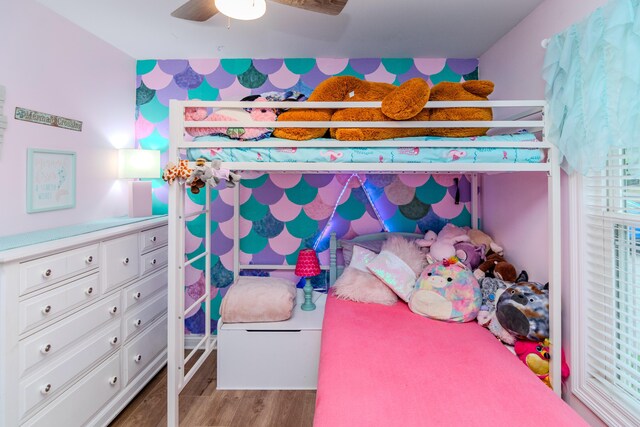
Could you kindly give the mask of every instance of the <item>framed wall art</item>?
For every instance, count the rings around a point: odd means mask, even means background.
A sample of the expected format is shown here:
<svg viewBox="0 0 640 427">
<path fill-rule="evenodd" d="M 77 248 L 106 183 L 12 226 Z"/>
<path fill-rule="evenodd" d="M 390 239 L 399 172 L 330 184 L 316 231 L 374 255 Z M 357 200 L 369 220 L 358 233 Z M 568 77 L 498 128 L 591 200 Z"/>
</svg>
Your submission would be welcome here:
<svg viewBox="0 0 640 427">
<path fill-rule="evenodd" d="M 71 208 L 75 207 L 76 189 L 76 152 L 38 149 L 29 149 L 27 161 L 27 212 L 32 213 Z"/>
</svg>

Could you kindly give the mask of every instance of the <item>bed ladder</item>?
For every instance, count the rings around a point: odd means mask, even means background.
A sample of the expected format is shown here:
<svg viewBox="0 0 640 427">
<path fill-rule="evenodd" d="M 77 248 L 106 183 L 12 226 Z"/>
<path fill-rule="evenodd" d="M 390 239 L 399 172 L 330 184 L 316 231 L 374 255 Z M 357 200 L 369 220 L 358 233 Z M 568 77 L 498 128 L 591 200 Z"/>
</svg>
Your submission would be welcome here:
<svg viewBox="0 0 640 427">
<path fill-rule="evenodd" d="M 188 191 L 185 185 L 174 182 L 169 188 L 169 210 L 168 214 L 169 236 L 169 259 L 175 261 L 169 263 L 168 274 L 169 279 L 168 284 L 168 350 L 167 373 L 167 426 L 174 427 L 179 426 L 179 394 L 202 366 L 215 347 L 215 339 L 211 334 L 211 214 L 211 187 L 208 182 L 201 190 L 205 193 L 205 202 L 204 209 L 185 213 L 185 200 Z M 204 278 L 205 286 L 203 295 L 185 309 L 185 275 L 187 267 L 204 258 L 205 260 Z M 187 221 L 204 214 L 205 227 L 204 251 L 188 260 L 185 255 L 185 233 Z M 203 303 L 205 304 L 205 334 L 187 354 L 185 346 L 185 317 Z M 169 161 L 178 164 L 180 152 L 176 147 L 169 147 Z M 171 139 L 181 138 L 181 124 L 171 124 Z M 172 103 L 170 109 L 180 108 Z M 188 372 L 184 368 L 189 367 Z"/>
</svg>

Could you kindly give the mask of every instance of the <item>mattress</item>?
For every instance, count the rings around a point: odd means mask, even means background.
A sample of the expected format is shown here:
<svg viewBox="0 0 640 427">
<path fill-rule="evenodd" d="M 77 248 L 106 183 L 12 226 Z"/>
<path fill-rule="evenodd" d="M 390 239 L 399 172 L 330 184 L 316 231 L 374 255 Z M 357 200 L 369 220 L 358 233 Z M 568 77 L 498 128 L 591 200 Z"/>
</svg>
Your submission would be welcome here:
<svg viewBox="0 0 640 427">
<path fill-rule="evenodd" d="M 518 359 L 486 330 L 475 323 L 456 324 L 437 321 L 415 315 L 402 303 L 389 306 L 351 302 L 330 296 L 327 300 L 323 327 L 314 427 L 367 426 L 520 426 L 588 426 L 585 422 L 544 384 Z"/>
<path fill-rule="evenodd" d="M 315 163 L 324 162 L 347 163 L 444 163 L 452 162 L 467 163 L 541 163 L 545 158 L 542 150 L 522 148 L 469 148 L 457 147 L 456 142 L 467 141 L 488 141 L 511 142 L 537 142 L 535 135 L 527 132 L 514 134 L 465 138 L 415 137 L 394 139 L 394 141 L 407 141 L 407 147 L 399 148 L 360 147 L 332 148 L 251 148 L 252 141 L 237 141 L 241 148 L 213 148 L 216 142 L 223 141 L 229 142 L 228 138 L 220 136 L 206 136 L 195 138 L 194 141 L 206 143 L 207 148 L 193 148 L 188 150 L 188 159 L 194 160 L 200 157 L 210 160 L 219 159 L 224 162 L 280 162 Z M 411 143 L 416 141 L 441 141 L 451 142 L 451 146 L 446 148 L 424 147 L 412 147 Z M 276 138 L 269 138 L 268 141 L 291 143 L 292 141 Z M 334 141 L 336 140 L 320 138 L 313 141 Z"/>
</svg>

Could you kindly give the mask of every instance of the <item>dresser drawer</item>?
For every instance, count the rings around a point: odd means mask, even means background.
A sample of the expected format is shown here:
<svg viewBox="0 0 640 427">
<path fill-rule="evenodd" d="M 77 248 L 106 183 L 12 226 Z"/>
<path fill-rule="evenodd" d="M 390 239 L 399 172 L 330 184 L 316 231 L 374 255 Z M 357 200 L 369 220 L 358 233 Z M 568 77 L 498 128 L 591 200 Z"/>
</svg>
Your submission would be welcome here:
<svg viewBox="0 0 640 427">
<path fill-rule="evenodd" d="M 98 251 L 98 245 L 96 244 L 61 253 L 48 256 L 20 264 L 20 295 L 48 286 L 64 279 L 99 266 Z"/>
<path fill-rule="evenodd" d="M 141 275 L 144 275 L 162 268 L 167 265 L 168 261 L 168 250 L 166 246 L 165 247 L 158 249 L 141 256 Z"/>
<path fill-rule="evenodd" d="M 99 274 L 96 273 L 57 288 L 19 303 L 19 328 L 20 334 L 39 324 L 47 322 L 79 305 L 97 298 L 99 294 Z"/>
<path fill-rule="evenodd" d="M 162 246 L 167 244 L 168 238 L 168 225 L 159 227 L 144 231 L 140 232 L 140 249 L 142 253 L 146 252 L 153 249 L 158 248 Z"/>
<path fill-rule="evenodd" d="M 153 320 L 167 312 L 167 292 L 162 292 L 148 301 L 148 302 L 136 310 L 126 315 L 124 319 L 124 337 L 125 341 L 135 334 L 144 329 L 151 324 Z"/>
<path fill-rule="evenodd" d="M 60 389 L 64 387 L 73 379 L 86 370 L 94 366 L 96 361 L 120 346 L 120 322 L 114 320 L 110 326 L 78 344 L 72 350 L 73 357 L 61 359 L 47 366 L 45 370 L 34 373 L 30 378 L 21 382 L 20 387 L 20 418 L 29 411 L 40 403 L 54 399 Z"/>
<path fill-rule="evenodd" d="M 106 242 L 103 246 L 103 264 L 104 280 L 103 284 L 105 292 L 115 288 L 137 277 L 139 272 L 139 262 L 138 239 L 138 235 L 130 235 Z"/>
<path fill-rule="evenodd" d="M 147 302 L 157 292 L 161 290 L 166 290 L 168 286 L 168 276 L 167 269 L 163 267 L 163 269 L 128 286 L 124 291 L 124 300 L 123 311 L 127 312 L 128 310 L 136 308 Z"/>
<path fill-rule="evenodd" d="M 54 359 L 56 354 L 60 354 L 70 348 L 71 344 L 110 320 L 120 316 L 120 294 L 111 297 L 92 305 L 33 335 L 19 342 L 20 368 L 21 374 L 38 363 Z"/>
<path fill-rule="evenodd" d="M 141 371 L 159 354 L 167 348 L 167 319 L 165 315 L 159 321 L 149 328 L 140 336 L 130 343 L 126 345 L 123 352 L 124 358 L 122 363 L 125 370 L 125 380 L 124 385 L 128 384 Z"/>
<path fill-rule="evenodd" d="M 95 413 L 99 410 L 121 390 L 120 366 L 119 354 L 115 354 L 82 379 L 70 389 L 53 401 L 41 412 L 24 424 L 28 426 L 41 426 L 45 427 L 58 426 L 78 426 L 85 425 Z"/>
</svg>

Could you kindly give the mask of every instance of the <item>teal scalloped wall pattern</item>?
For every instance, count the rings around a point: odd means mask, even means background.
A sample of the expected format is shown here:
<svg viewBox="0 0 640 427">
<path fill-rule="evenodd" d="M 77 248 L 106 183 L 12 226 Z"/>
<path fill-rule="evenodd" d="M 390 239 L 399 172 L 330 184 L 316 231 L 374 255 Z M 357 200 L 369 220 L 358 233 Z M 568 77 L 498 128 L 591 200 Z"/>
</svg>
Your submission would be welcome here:
<svg viewBox="0 0 640 427">
<path fill-rule="evenodd" d="M 328 238 L 332 231 L 342 238 L 383 230 L 423 232 L 428 229 L 439 230 L 447 221 L 462 225 L 470 225 L 470 184 L 464 177 L 449 175 L 353 175 L 245 174 L 240 187 L 240 263 L 245 264 L 294 264 L 300 247 L 317 246 L 321 263 L 328 263 Z M 136 142 L 140 148 L 161 150 L 164 165 L 167 160 L 169 129 L 169 103 L 170 99 L 238 100 L 246 96 L 271 91 L 296 90 L 308 95 L 319 82 L 333 75 L 352 75 L 366 80 L 399 84 L 413 77 L 422 77 L 432 85 L 444 81 L 460 81 L 478 78 L 478 61 L 474 59 L 414 58 L 351 59 L 339 58 L 288 58 L 275 59 L 141 60 L 137 64 L 136 117 Z M 213 299 L 210 321 L 215 329 L 221 300 L 233 277 L 233 191 L 220 188 L 211 190 L 212 212 L 213 253 L 211 263 Z M 190 265 L 186 272 L 185 307 L 189 306 L 205 292 L 204 259 Z M 185 259 L 191 259 L 204 251 L 205 217 L 201 215 L 187 223 Z M 161 180 L 153 180 L 153 213 L 167 213 L 168 186 Z M 205 321 L 204 305 L 187 314 L 185 333 L 203 333 Z M 203 209 L 205 196 L 188 193 L 187 210 Z M 322 275 L 314 279 L 314 286 L 325 287 L 326 277 Z M 251 271 L 246 274 L 266 275 L 261 271 Z M 291 277 L 290 273 L 271 273 Z"/>
</svg>

